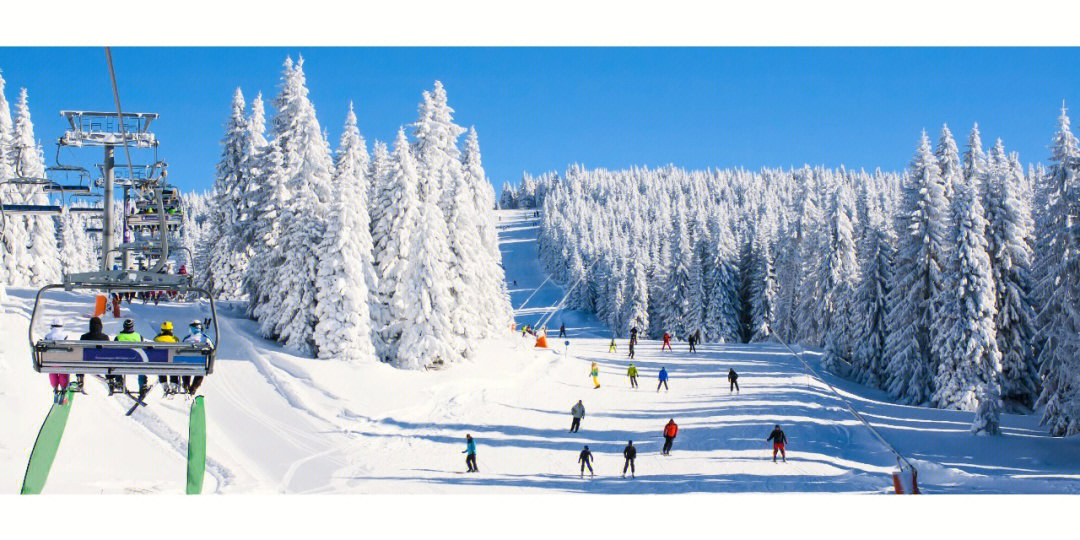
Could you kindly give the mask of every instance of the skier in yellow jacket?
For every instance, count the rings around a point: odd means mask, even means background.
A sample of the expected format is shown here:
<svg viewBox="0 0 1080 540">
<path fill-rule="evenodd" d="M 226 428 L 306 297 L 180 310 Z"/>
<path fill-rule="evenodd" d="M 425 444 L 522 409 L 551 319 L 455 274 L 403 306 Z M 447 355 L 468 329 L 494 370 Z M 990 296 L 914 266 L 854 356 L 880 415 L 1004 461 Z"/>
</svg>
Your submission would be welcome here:
<svg viewBox="0 0 1080 540">
<path fill-rule="evenodd" d="M 598 380 L 598 376 L 599 372 L 596 362 L 592 362 L 591 366 L 590 375 L 592 377 L 594 384 L 594 389 L 599 388 L 600 386 Z"/>
</svg>

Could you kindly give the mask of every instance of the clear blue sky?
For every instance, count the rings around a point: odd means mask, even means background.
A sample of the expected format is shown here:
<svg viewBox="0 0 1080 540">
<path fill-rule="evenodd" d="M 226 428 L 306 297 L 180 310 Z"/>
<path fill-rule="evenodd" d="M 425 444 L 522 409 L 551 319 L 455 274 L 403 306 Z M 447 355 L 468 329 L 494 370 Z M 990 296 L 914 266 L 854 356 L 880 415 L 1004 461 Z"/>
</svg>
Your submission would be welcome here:
<svg viewBox="0 0 1080 540">
<path fill-rule="evenodd" d="M 233 90 L 240 85 L 249 101 L 260 90 L 269 101 L 276 92 L 285 55 L 303 54 L 310 93 L 332 146 L 336 147 L 348 102 L 354 100 L 361 130 L 366 139 L 392 140 L 398 126 L 414 122 L 422 91 L 442 79 L 459 124 L 478 127 L 485 168 L 495 185 L 519 179 L 522 172 L 562 171 L 569 163 L 611 168 L 672 163 L 684 167 L 786 167 L 803 163 L 897 170 L 907 165 L 923 127 L 935 138 L 946 121 L 962 144 L 973 122 L 979 122 L 987 147 L 999 136 L 1026 163 L 1044 161 L 1062 99 L 1080 115 L 1080 49 L 804 48 L 653 48 L 298 48 L 120 48 L 113 51 L 124 109 L 161 113 L 154 130 L 162 142 L 162 157 L 170 163 L 170 179 L 185 189 L 210 188 Z M 8 101 L 15 102 L 19 86 L 27 86 L 37 134 L 51 161 L 54 141 L 64 128 L 59 109 L 113 109 L 102 48 L 2 48 L 0 56 Z M 99 162 L 97 151 L 86 151 L 90 161 Z"/>
</svg>

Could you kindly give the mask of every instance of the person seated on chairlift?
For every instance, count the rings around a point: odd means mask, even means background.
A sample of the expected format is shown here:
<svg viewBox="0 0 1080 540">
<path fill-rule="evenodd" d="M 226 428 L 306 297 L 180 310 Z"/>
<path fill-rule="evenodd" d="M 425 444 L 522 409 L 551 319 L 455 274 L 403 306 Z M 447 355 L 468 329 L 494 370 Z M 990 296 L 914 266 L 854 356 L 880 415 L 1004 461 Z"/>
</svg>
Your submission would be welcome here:
<svg viewBox="0 0 1080 540">
<path fill-rule="evenodd" d="M 129 318 L 124 321 L 122 331 L 116 335 L 115 341 L 120 342 L 143 342 L 143 337 L 139 333 L 135 331 L 135 325 L 133 320 Z M 148 378 L 144 375 L 138 375 L 139 391 L 142 392 L 148 388 Z M 123 384 L 123 379 L 121 375 L 120 381 L 121 387 Z"/>
<path fill-rule="evenodd" d="M 203 331 L 203 322 L 198 320 L 193 320 L 189 325 L 189 333 L 182 341 L 186 343 L 203 344 L 213 348 L 213 342 Z M 194 395 L 203 381 L 203 376 L 182 376 L 182 383 L 185 391 L 189 394 Z"/>
<path fill-rule="evenodd" d="M 54 401 L 59 401 L 64 391 L 68 386 L 69 382 L 69 374 L 48 373 L 48 377 L 54 393 Z M 50 330 L 44 337 L 45 340 L 54 341 L 64 341 L 69 338 L 63 328 L 63 323 L 58 318 L 50 324 Z"/>
<path fill-rule="evenodd" d="M 154 339 L 155 342 L 173 343 L 179 343 L 179 339 L 177 339 L 173 333 L 173 325 L 171 321 L 164 321 L 161 326 L 158 334 Z M 166 377 L 165 375 L 159 375 L 159 381 L 165 389 L 167 393 L 175 393 L 179 391 L 180 380 L 179 376 Z"/>
</svg>

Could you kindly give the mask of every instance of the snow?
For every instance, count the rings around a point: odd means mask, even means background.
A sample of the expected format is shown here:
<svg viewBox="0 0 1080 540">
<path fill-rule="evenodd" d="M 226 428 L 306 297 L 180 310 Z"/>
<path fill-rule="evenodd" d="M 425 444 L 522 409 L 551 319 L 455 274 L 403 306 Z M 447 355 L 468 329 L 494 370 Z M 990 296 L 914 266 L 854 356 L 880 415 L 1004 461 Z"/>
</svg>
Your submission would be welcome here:
<svg viewBox="0 0 1080 540">
<path fill-rule="evenodd" d="M 515 492 L 660 493 L 713 492 L 890 492 L 894 458 L 876 438 L 846 410 L 841 398 L 851 403 L 897 449 L 918 467 L 920 488 L 926 493 L 1080 493 L 1080 438 L 1051 438 L 1038 424 L 1039 415 L 1001 414 L 1001 437 L 976 437 L 969 432 L 974 413 L 896 405 L 882 392 L 823 373 L 841 395 L 837 396 L 780 344 L 701 344 L 693 356 L 678 342 L 674 352 L 661 352 L 657 341 L 641 340 L 636 350 L 640 389 L 630 390 L 626 377 L 626 339 L 618 339 L 618 353 L 607 354 L 608 329 L 587 312 L 558 311 L 548 326 L 567 325 L 567 340 L 549 335 L 552 350 L 538 350 L 518 332 L 476 343 L 476 357 L 436 371 L 399 370 L 383 363 L 363 364 L 300 357 L 259 336 L 258 323 L 244 318 L 242 305 L 219 306 L 222 335 L 216 369 L 202 387 L 207 403 L 208 465 L 204 493 L 492 493 Z M 130 399 L 105 397 L 104 386 L 93 380 L 87 397 L 78 394 L 45 493 L 182 493 L 188 403 L 181 397 L 163 399 L 155 387 L 146 406 L 125 418 Z M 46 376 L 32 372 L 25 329 L 35 290 L 9 287 L 6 313 L 0 316 L 0 423 L 8 428 L 0 439 L 0 487 L 17 492 L 30 449 L 51 398 Z M 508 286 L 519 326 L 552 313 L 563 292 L 543 274 L 536 256 L 537 222 L 528 211 L 499 211 L 498 229 Z M 90 297 L 56 291 L 39 317 L 39 334 L 54 317 L 66 318 L 69 333 L 82 332 Z M 205 315 L 205 305 L 124 306 L 141 332 L 148 333 L 148 322 L 181 322 Z M 787 464 L 773 464 L 765 439 L 775 423 L 782 424 L 790 441 Z M 621 449 L 630 438 L 638 448 L 637 479 L 621 479 Z M 595 454 L 597 479 L 578 479 L 577 454 L 586 443 Z M 659 456 L 661 429 L 670 417 L 681 426 L 671 456 Z M 477 438 L 479 474 L 464 474 L 464 434 Z M 579 433 L 569 435 L 570 407 L 581 398 L 587 411 Z M 655 392 L 656 374 L 662 365 L 671 373 L 670 392 Z M 741 394 L 730 394 L 725 377 L 730 366 L 740 373 Z M 601 388 L 594 391 L 586 373 L 592 361 L 599 363 Z M 820 373 L 821 353 L 807 353 L 807 361 Z M 106 333 L 116 334 L 121 321 L 106 317 Z"/>
</svg>

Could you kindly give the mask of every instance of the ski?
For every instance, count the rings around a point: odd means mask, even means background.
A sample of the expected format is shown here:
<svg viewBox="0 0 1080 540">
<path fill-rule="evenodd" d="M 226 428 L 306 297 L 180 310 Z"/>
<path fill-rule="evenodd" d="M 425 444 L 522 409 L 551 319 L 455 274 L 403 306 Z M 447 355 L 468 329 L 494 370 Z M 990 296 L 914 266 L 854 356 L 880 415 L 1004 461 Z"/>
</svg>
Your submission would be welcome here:
<svg viewBox="0 0 1080 540">
<path fill-rule="evenodd" d="M 56 454 L 65 428 L 72 404 L 74 392 L 70 390 L 65 390 L 65 396 L 61 403 L 53 403 L 40 429 L 31 452 L 20 491 L 21 494 L 40 494 L 44 486 Z"/>
<path fill-rule="evenodd" d="M 201 494 L 206 462 L 206 434 L 204 396 L 196 396 L 192 403 L 190 411 L 188 446 L 187 486 L 186 494 Z"/>
<path fill-rule="evenodd" d="M 150 386 L 140 389 L 137 397 L 132 395 L 130 392 L 125 392 L 126 395 L 136 402 L 128 409 L 124 416 L 131 416 L 139 406 L 145 406 L 147 405 L 144 400 L 149 391 Z"/>
</svg>

